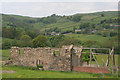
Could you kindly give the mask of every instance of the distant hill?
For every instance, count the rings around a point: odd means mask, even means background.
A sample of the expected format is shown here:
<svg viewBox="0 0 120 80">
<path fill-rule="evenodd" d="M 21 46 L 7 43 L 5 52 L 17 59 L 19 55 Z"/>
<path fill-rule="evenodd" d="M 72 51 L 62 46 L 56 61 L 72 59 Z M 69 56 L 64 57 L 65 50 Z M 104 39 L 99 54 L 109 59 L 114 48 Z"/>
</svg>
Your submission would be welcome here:
<svg viewBox="0 0 120 80">
<path fill-rule="evenodd" d="M 54 14 L 50 16 L 46 17 L 38 18 L 29 17 L 16 15 L 12 15 L 2 14 L 3 24 L 2 28 L 3 27 L 11 27 L 20 28 L 26 30 L 30 30 L 41 33 L 49 32 L 53 32 L 53 31 L 57 32 L 66 33 L 72 32 L 74 27 L 77 29 L 79 29 L 81 24 L 86 23 L 91 23 L 96 25 L 98 25 L 94 27 L 96 30 L 96 27 L 101 27 L 101 24 L 105 23 L 110 24 L 116 24 L 117 22 L 117 20 L 116 20 L 118 17 L 118 12 L 116 11 L 105 11 L 101 12 L 91 13 L 81 14 L 77 14 L 69 16 L 61 16 Z"/>
</svg>

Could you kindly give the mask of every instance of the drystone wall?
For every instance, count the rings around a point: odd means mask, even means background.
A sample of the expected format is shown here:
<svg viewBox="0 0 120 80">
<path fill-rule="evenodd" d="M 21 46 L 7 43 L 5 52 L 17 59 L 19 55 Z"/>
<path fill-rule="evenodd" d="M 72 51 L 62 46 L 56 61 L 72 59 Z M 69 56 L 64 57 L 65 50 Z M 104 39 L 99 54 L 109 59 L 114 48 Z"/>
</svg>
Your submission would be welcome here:
<svg viewBox="0 0 120 80">
<path fill-rule="evenodd" d="M 37 67 L 37 65 L 43 65 L 43 69 L 45 70 L 49 70 L 64 71 L 71 71 L 72 69 L 72 59 L 73 45 L 69 46 L 64 46 L 61 48 L 26 48 L 12 47 L 10 51 L 12 52 L 10 52 L 11 54 L 11 60 L 12 62 L 8 65 L 15 65 L 30 66 Z M 55 54 L 56 50 L 59 54 L 56 56 Z"/>
<path fill-rule="evenodd" d="M 47 47 L 43 48 L 29 48 L 25 47 L 27 48 L 12 47 L 10 51 L 11 56 L 11 60 L 7 62 L 6 61 L 6 65 L 17 65 L 28 66 L 37 67 L 38 65 L 42 65 L 44 70 L 62 71 L 68 71 L 68 72 L 73 70 L 81 72 L 89 72 L 98 73 L 96 72 L 110 73 L 110 71 L 106 69 L 98 70 L 102 68 L 94 68 L 87 66 L 89 65 L 85 63 L 87 62 L 82 62 L 82 51 L 83 47 L 82 46 L 78 47 L 71 45 L 69 46 L 62 46 L 62 48 L 51 48 Z M 94 71 L 96 70 L 97 72 Z M 57 56 L 56 54 L 57 52 Z"/>
</svg>

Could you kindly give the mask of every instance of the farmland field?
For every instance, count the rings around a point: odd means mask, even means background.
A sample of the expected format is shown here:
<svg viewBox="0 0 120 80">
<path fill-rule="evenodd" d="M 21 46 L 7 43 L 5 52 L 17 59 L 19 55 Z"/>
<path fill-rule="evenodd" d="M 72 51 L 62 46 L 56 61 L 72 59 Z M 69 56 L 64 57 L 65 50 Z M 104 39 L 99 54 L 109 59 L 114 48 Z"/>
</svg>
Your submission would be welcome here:
<svg viewBox="0 0 120 80">
<path fill-rule="evenodd" d="M 91 40 L 95 40 L 101 43 L 103 43 L 108 40 L 109 40 L 109 37 L 104 37 L 96 35 L 92 35 L 84 34 L 69 34 L 71 35 L 66 35 L 66 36 L 76 39 L 78 39 L 84 42 L 84 41 Z"/>
</svg>

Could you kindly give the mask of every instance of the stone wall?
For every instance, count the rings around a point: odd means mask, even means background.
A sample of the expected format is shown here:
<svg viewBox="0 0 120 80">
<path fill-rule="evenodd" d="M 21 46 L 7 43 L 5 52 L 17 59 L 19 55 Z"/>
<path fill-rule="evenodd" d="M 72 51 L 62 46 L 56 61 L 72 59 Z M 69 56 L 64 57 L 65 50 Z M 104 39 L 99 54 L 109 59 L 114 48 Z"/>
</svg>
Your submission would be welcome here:
<svg viewBox="0 0 120 80">
<path fill-rule="evenodd" d="M 11 57 L 12 63 L 8 64 L 11 65 L 17 65 L 28 66 L 37 67 L 37 65 L 43 65 L 44 70 L 50 70 L 65 71 L 71 71 L 72 69 L 72 57 L 71 52 L 72 54 L 73 45 L 69 46 L 64 46 L 61 48 L 48 48 L 50 47 L 46 48 L 47 47 L 43 48 L 26 48 L 12 47 L 10 51 L 11 51 L 10 54 L 11 52 Z M 55 51 L 58 51 L 59 53 L 60 54 L 56 56 L 55 53 Z"/>
</svg>

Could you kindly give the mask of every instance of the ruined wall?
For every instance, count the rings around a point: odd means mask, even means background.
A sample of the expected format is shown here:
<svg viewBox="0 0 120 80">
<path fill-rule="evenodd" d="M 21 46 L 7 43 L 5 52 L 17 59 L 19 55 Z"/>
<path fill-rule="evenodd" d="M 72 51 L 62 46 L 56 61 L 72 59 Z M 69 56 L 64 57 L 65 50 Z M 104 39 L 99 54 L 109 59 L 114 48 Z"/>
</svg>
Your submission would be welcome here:
<svg viewBox="0 0 120 80">
<path fill-rule="evenodd" d="M 10 63 L 7 64 L 12 65 L 17 65 L 28 66 L 37 67 L 37 65 L 42 65 L 44 70 L 62 71 L 70 71 L 74 70 L 82 72 L 93 72 L 95 71 L 94 68 L 89 68 L 89 65 L 85 63 L 87 62 L 82 62 L 82 46 L 78 47 L 72 45 L 70 46 L 62 46 L 62 48 L 51 48 L 47 47 L 43 48 L 26 48 L 12 47 L 10 51 L 12 52 L 10 52 L 11 54 L 11 58 Z M 99 71 L 100 68 L 98 69 L 97 68 L 95 74 L 98 71 Z M 55 55 L 55 54 L 57 50 L 58 55 Z M 91 65 L 94 67 L 97 65 Z M 105 71 L 109 73 L 111 71 Z M 102 71 L 104 71 L 103 69 Z"/>
<path fill-rule="evenodd" d="M 37 67 L 37 65 L 43 65 L 44 70 L 50 70 L 65 71 L 71 71 L 71 64 L 72 66 L 71 59 L 71 51 L 73 46 L 64 46 L 61 48 L 26 48 L 12 47 L 11 50 L 11 57 L 12 63 L 9 65 L 17 65 L 30 66 Z M 59 51 L 59 55 L 57 56 L 56 57 L 54 53 L 56 50 Z"/>
<path fill-rule="evenodd" d="M 73 48 L 74 52 L 72 54 L 72 66 L 82 66 L 83 62 L 82 64 L 82 46 L 78 47 L 75 47 Z"/>
</svg>

